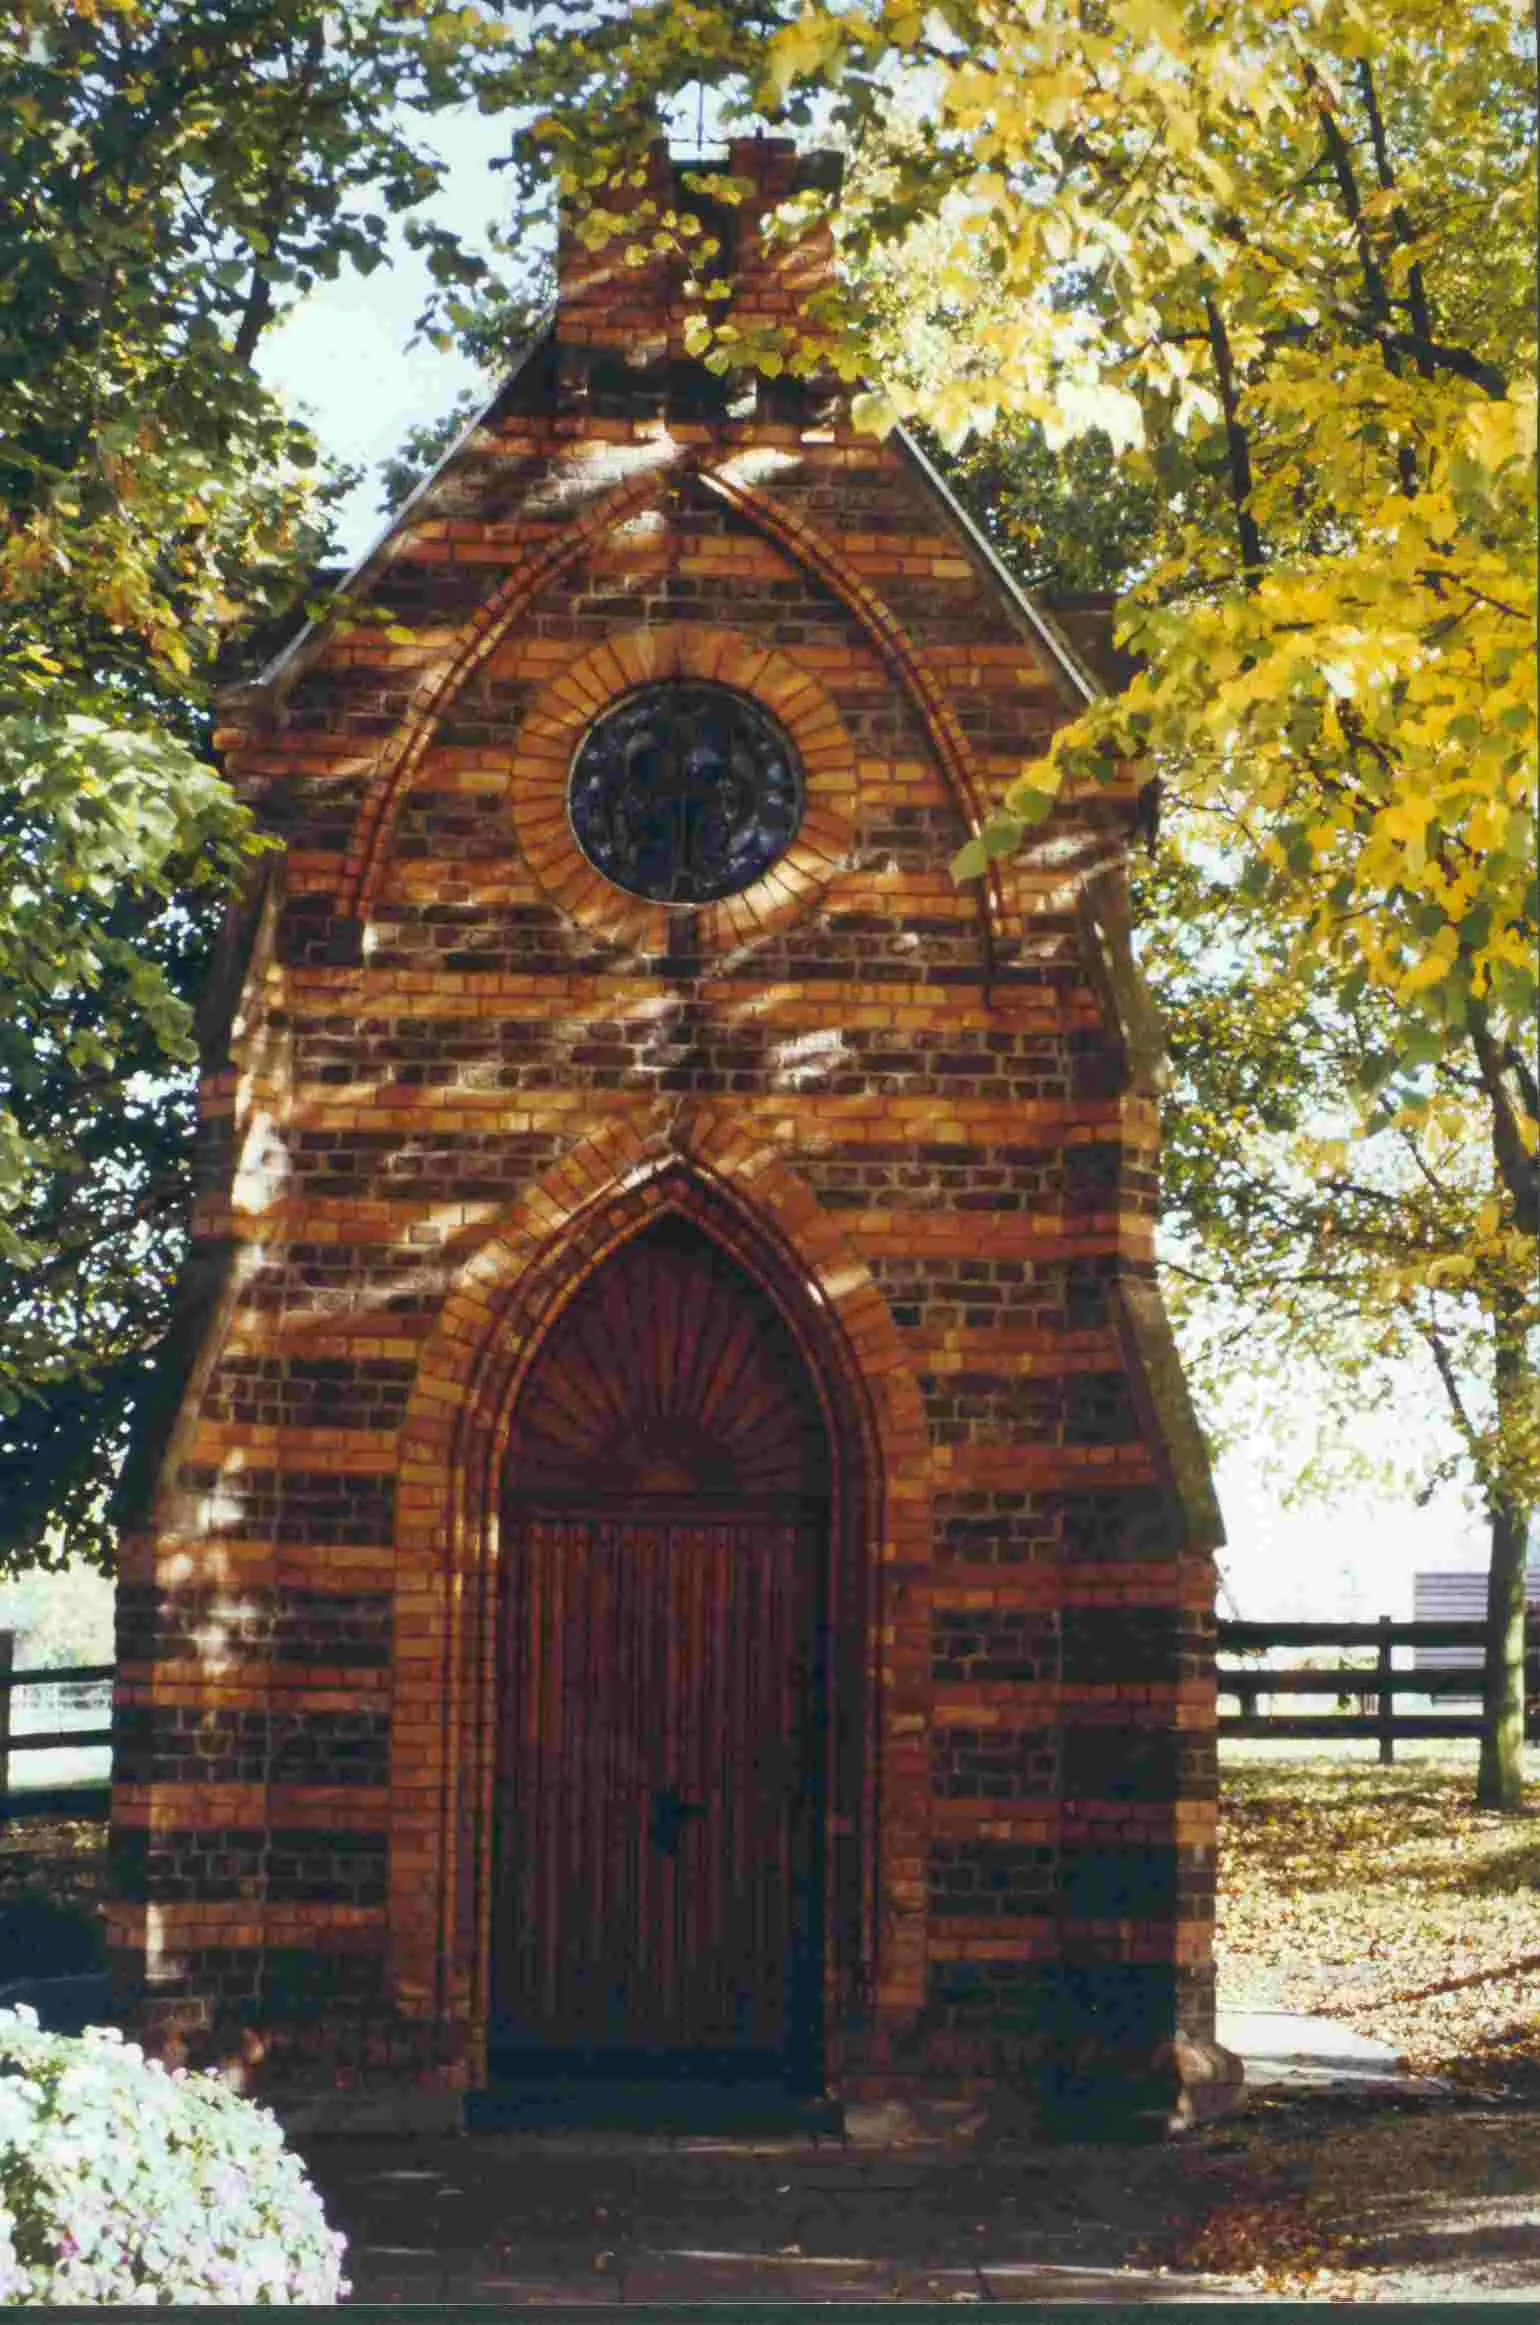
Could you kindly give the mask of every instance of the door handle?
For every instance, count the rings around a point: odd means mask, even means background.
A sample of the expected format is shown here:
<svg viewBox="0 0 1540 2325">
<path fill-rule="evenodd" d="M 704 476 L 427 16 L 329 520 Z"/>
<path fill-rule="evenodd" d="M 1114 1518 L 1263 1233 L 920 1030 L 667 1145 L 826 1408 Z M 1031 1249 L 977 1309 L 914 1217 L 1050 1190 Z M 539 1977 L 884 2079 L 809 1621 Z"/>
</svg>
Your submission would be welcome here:
<svg viewBox="0 0 1540 2325">
<path fill-rule="evenodd" d="M 671 1857 L 677 1857 L 683 1831 L 691 1821 L 703 1818 L 706 1813 L 704 1804 L 686 1801 L 673 1786 L 654 1791 L 651 1806 L 651 1838 L 654 1846 Z"/>
</svg>

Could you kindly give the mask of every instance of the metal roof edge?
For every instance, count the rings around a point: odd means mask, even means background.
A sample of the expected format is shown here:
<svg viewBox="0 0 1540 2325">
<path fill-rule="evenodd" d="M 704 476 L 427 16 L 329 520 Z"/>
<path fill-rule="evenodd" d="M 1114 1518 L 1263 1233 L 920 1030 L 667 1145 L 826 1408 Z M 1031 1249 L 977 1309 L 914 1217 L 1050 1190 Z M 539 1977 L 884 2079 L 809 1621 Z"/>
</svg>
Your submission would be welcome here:
<svg viewBox="0 0 1540 2325">
<path fill-rule="evenodd" d="M 369 583 L 383 565 L 388 546 L 489 417 L 504 393 L 537 353 L 552 329 L 556 312 L 554 302 L 542 315 L 509 369 L 501 375 L 487 397 L 424 477 L 414 486 L 399 508 L 390 514 L 366 550 L 332 593 L 334 601 Z M 235 682 L 219 691 L 215 701 L 245 701 L 274 687 L 292 685 L 319 651 L 335 617 L 334 609 L 317 620 L 308 620 L 253 678 Z"/>
</svg>

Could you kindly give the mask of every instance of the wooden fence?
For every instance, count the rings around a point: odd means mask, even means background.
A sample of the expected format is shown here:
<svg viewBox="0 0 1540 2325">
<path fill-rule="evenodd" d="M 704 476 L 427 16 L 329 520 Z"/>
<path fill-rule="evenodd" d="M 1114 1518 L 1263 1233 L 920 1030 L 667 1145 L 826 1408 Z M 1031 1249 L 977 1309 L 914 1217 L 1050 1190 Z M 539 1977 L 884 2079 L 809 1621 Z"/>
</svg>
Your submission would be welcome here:
<svg viewBox="0 0 1540 2325">
<path fill-rule="evenodd" d="M 111 1794 L 106 1779 L 11 1789 L 11 1755 L 37 1751 L 105 1747 L 111 1743 L 111 1726 L 53 1728 L 19 1735 L 13 1732 L 13 1700 L 17 1689 L 51 1686 L 57 1689 L 95 1688 L 114 1679 L 113 1664 L 48 1666 L 18 1671 L 14 1667 L 14 1633 L 0 1630 L 0 1822 L 47 1817 L 106 1818 Z"/>
<path fill-rule="evenodd" d="M 1391 1764 L 1397 1739 L 1479 1737 L 1485 1632 L 1479 1622 L 1431 1621 L 1396 1623 L 1385 1617 L 1374 1623 L 1226 1621 L 1218 1625 L 1220 1701 L 1238 1700 L 1239 1713 L 1220 1712 L 1220 1737 L 1290 1740 L 1376 1740 L 1381 1762 Z M 113 1664 L 14 1669 L 14 1634 L 0 1630 L 0 1822 L 53 1816 L 106 1817 L 110 1790 L 105 1779 L 11 1789 L 11 1756 L 19 1753 L 108 1746 L 111 1727 L 56 1728 L 20 1735 L 13 1733 L 12 1700 L 17 1688 L 97 1686 L 114 1678 Z M 1253 1658 L 1277 1649 L 1331 1649 L 1373 1657 L 1357 1664 L 1263 1666 Z M 1394 1667 L 1396 1647 L 1468 1648 L 1472 1661 L 1457 1667 L 1411 1670 Z M 1540 1743 L 1540 1641 L 1532 1641 L 1526 1664 L 1526 1736 Z M 1477 1698 L 1475 1705 L 1461 1712 L 1411 1712 L 1397 1699 Z M 1340 1708 L 1316 1714 L 1271 1708 L 1276 1701 L 1311 1696 L 1336 1698 Z"/>
<path fill-rule="evenodd" d="M 1381 1763 L 1392 1764 L 1396 1740 L 1480 1737 L 1486 1626 L 1476 1621 L 1417 1621 L 1397 1623 L 1385 1616 L 1372 1623 L 1222 1621 L 1218 1627 L 1220 1700 L 1239 1699 L 1239 1714 L 1220 1712 L 1220 1736 L 1290 1740 L 1377 1740 Z M 1368 1663 L 1265 1667 L 1248 1658 L 1277 1649 L 1333 1649 L 1372 1655 Z M 1469 1663 L 1433 1669 L 1395 1669 L 1396 1647 L 1443 1647 L 1469 1650 Z M 1540 1742 L 1540 1644 L 1532 1639 L 1526 1661 L 1526 1737 Z M 1357 1709 L 1302 1714 L 1289 1708 L 1295 1699 L 1313 1695 L 1353 1702 Z M 1400 1699 L 1476 1698 L 1465 1711 L 1411 1712 Z M 1263 1699 L 1287 1698 L 1285 1709 L 1260 1708 Z"/>
</svg>

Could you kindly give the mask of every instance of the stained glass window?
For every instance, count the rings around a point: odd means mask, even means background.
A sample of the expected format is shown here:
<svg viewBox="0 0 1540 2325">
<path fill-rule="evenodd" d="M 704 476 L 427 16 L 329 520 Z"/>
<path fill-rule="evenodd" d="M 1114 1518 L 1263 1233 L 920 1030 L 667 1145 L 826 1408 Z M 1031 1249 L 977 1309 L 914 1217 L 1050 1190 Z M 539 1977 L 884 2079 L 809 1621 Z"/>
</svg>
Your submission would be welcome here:
<svg viewBox="0 0 1540 2325">
<path fill-rule="evenodd" d="M 705 903 L 742 890 L 762 875 L 794 839 L 803 811 L 803 784 L 795 752 L 776 720 L 749 697 L 714 683 L 682 679 L 648 686 L 622 698 L 590 728 L 575 756 L 568 805 L 573 830 L 586 858 L 619 887 L 654 901 L 677 905 Z"/>
</svg>

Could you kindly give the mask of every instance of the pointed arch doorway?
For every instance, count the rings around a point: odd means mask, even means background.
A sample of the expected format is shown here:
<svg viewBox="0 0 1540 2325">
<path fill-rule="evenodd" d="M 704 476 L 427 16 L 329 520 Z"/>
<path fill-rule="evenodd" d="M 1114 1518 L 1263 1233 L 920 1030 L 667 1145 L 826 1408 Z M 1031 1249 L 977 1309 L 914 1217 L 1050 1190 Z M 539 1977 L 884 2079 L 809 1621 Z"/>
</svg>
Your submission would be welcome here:
<svg viewBox="0 0 1540 2325">
<path fill-rule="evenodd" d="M 567 1304 L 534 1357 L 514 1410 L 504 1477 L 488 2067 L 496 2078 L 532 2073 L 778 2082 L 803 2091 L 821 2086 L 831 1685 L 839 1658 L 831 1638 L 833 1447 L 817 1380 L 782 1309 L 725 1246 L 681 1214 L 666 1213 L 605 1260 Z"/>
</svg>

